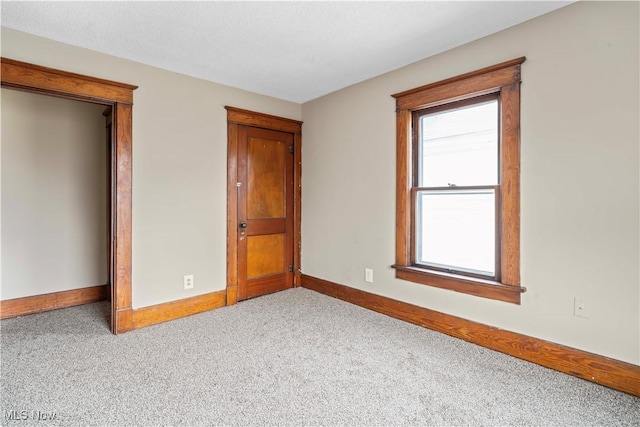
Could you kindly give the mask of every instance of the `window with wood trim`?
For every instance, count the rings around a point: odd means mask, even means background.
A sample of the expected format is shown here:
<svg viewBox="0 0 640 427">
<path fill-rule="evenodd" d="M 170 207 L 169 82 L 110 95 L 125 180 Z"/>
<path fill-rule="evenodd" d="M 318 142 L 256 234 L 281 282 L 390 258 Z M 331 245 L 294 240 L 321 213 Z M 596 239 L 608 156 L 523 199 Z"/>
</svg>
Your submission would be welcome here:
<svg viewBox="0 0 640 427">
<path fill-rule="evenodd" d="M 396 278 L 484 297 L 519 304 L 524 288 L 520 286 L 519 234 L 520 222 L 520 88 L 521 66 L 525 57 L 393 95 L 396 99 L 397 129 L 396 258 Z"/>
</svg>

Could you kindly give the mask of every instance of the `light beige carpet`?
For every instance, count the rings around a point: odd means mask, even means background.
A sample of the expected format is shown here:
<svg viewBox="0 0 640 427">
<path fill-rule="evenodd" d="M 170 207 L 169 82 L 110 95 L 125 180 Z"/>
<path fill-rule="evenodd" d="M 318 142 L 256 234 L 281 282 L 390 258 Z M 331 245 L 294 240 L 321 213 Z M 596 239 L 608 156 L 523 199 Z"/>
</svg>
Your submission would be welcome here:
<svg viewBox="0 0 640 427">
<path fill-rule="evenodd" d="M 106 320 L 108 304 L 101 303 L 1 321 L 2 425 L 46 425 L 50 422 L 34 420 L 38 413 L 55 413 L 54 425 L 327 425 L 331 426 L 414 425 L 603 425 L 640 425 L 640 399 L 480 347 L 304 289 L 294 289 L 118 336 L 109 334 Z M 7 415 L 20 415 L 26 412 L 28 420 L 7 420 Z"/>
</svg>

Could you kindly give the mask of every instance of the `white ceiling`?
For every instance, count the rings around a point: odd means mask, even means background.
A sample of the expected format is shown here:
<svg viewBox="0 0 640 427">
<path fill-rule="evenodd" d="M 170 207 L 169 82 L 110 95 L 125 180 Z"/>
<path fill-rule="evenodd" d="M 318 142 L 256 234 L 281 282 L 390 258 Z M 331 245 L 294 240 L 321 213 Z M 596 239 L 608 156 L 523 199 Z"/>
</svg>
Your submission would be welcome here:
<svg viewBox="0 0 640 427">
<path fill-rule="evenodd" d="M 298 1 L 276 2 L 14 2 L 2 0 L 1 21 L 3 26 L 172 71 L 295 102 L 302 103 L 509 27 L 566 5 L 572 1 L 474 1 L 308 2 Z"/>
</svg>

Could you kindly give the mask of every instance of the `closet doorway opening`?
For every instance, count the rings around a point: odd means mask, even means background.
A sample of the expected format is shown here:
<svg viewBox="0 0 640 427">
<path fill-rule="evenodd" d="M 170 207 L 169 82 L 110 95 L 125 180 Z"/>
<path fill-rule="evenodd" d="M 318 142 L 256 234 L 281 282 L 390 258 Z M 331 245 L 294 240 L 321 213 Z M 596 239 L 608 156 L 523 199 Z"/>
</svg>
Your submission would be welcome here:
<svg viewBox="0 0 640 427">
<path fill-rule="evenodd" d="M 98 104 L 104 107 L 105 123 L 110 144 L 107 165 L 109 172 L 108 206 L 109 228 L 107 234 L 109 261 L 109 286 L 111 304 L 110 315 L 110 329 L 115 334 L 127 332 L 132 329 L 131 288 L 131 238 L 132 216 L 131 198 L 132 194 L 132 118 L 133 92 L 137 86 L 71 73 L 1 57 L 1 84 L 4 88 Z"/>
</svg>

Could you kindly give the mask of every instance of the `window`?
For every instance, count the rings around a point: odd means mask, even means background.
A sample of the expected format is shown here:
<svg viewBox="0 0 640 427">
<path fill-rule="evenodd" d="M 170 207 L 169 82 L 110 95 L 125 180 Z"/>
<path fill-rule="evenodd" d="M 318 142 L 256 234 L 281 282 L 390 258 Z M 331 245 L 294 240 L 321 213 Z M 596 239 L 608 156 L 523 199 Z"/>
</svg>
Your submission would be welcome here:
<svg viewBox="0 0 640 427">
<path fill-rule="evenodd" d="M 520 66 L 526 58 L 521 58 L 394 95 L 397 108 L 397 188 L 396 231 L 396 278 L 470 294 L 519 304 L 524 288 L 520 286 L 519 255 L 519 153 Z"/>
<path fill-rule="evenodd" d="M 499 99 L 494 94 L 467 101 L 457 102 L 413 112 L 413 150 L 414 170 L 411 207 L 415 223 L 411 236 L 413 244 L 414 264 L 429 269 L 470 276 L 499 280 L 499 257 L 495 253 L 500 246 L 497 223 L 500 219 L 499 208 L 498 127 Z"/>
</svg>

